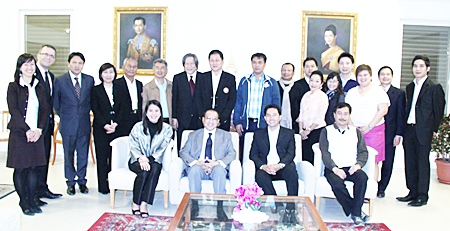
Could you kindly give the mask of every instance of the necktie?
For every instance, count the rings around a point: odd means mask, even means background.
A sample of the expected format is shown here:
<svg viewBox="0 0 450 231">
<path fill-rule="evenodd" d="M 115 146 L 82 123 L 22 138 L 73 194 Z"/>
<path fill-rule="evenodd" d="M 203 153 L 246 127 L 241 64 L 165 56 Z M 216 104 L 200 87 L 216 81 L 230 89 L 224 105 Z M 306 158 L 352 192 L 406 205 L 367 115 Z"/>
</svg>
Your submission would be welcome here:
<svg viewBox="0 0 450 231">
<path fill-rule="evenodd" d="M 45 74 L 45 82 L 48 87 L 50 94 L 51 96 L 51 90 L 49 80 L 50 79 L 48 73 L 48 71 L 46 71 Z"/>
<path fill-rule="evenodd" d="M 81 95 L 81 89 L 78 79 L 78 77 L 76 77 L 74 78 L 76 82 L 75 85 L 75 89 L 78 99 L 80 99 Z"/>
<path fill-rule="evenodd" d="M 212 133 L 209 133 L 209 136 L 206 143 L 205 152 L 205 159 L 208 158 L 210 160 L 212 160 L 212 138 L 211 140 Z"/>
<path fill-rule="evenodd" d="M 193 76 L 190 76 L 190 81 L 189 82 L 191 94 L 193 97 L 194 94 L 195 84 L 193 80 Z"/>
</svg>

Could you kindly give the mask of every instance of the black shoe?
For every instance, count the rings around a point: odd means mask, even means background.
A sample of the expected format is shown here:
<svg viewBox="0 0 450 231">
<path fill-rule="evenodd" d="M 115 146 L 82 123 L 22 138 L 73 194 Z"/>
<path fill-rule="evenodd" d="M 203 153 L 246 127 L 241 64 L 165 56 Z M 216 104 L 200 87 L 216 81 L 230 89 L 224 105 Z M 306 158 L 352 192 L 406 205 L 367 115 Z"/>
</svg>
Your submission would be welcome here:
<svg viewBox="0 0 450 231">
<path fill-rule="evenodd" d="M 90 191 L 89 190 L 86 185 L 82 184 L 80 185 L 79 186 L 80 192 L 84 194 L 86 194 Z"/>
<path fill-rule="evenodd" d="M 40 207 L 45 205 L 48 203 L 44 201 L 43 201 L 38 198 L 35 198 L 34 201 L 36 205 Z"/>
<path fill-rule="evenodd" d="M 295 225 L 299 223 L 296 215 L 296 211 L 295 210 L 291 210 L 290 213 L 291 213 L 290 222 L 291 224 Z"/>
<path fill-rule="evenodd" d="M 384 191 L 381 191 L 377 192 L 377 197 L 380 198 L 384 198 L 385 196 L 385 192 Z"/>
<path fill-rule="evenodd" d="M 31 208 L 21 208 L 23 212 L 24 215 L 32 216 L 36 215 L 35 214 Z"/>
<path fill-rule="evenodd" d="M 416 198 L 411 196 L 408 194 L 407 196 L 403 197 L 397 197 L 396 199 L 401 202 L 407 202 L 415 200 Z"/>
<path fill-rule="evenodd" d="M 217 217 L 219 221 L 224 222 L 228 221 L 228 218 L 224 210 L 222 209 L 224 208 L 220 209 L 218 207 L 217 212 Z"/>
<path fill-rule="evenodd" d="M 39 196 L 40 198 L 55 199 L 59 198 L 63 195 L 61 194 L 57 194 L 50 192 L 52 191 L 47 190 L 47 191 L 43 193 Z"/>
<path fill-rule="evenodd" d="M 361 217 L 364 223 L 368 222 L 369 221 L 371 217 L 363 212 L 361 212 Z"/>
<path fill-rule="evenodd" d="M 363 220 L 360 216 L 353 216 L 352 214 L 351 219 L 353 220 L 355 228 L 356 227 L 360 227 L 365 226 L 365 222 Z"/>
<path fill-rule="evenodd" d="M 30 209 L 33 213 L 37 214 L 38 213 L 42 213 L 43 211 L 37 206 L 31 206 L 31 209 Z"/>
<path fill-rule="evenodd" d="M 199 210 L 198 201 L 193 200 L 192 202 L 191 209 L 191 219 L 193 219 L 197 218 L 199 214 Z"/>
<path fill-rule="evenodd" d="M 75 186 L 68 186 L 67 190 L 67 194 L 70 195 L 75 195 Z"/>
<path fill-rule="evenodd" d="M 283 224 L 288 225 L 290 225 L 292 220 L 292 218 L 291 218 L 293 214 L 292 213 L 293 210 L 285 210 L 283 216 L 281 220 Z M 295 210 L 294 212 L 294 217 L 295 215 Z"/>
<path fill-rule="evenodd" d="M 409 205 L 407 206 L 418 207 L 428 204 L 426 203 L 428 202 L 421 199 L 416 199 L 414 200 L 407 204 Z"/>
</svg>

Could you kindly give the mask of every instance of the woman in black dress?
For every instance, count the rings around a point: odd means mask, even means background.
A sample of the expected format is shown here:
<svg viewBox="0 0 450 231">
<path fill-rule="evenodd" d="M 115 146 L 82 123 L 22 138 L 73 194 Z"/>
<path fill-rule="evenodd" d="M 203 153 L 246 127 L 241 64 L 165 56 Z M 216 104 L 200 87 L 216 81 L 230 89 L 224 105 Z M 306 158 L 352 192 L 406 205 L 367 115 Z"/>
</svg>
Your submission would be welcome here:
<svg viewBox="0 0 450 231">
<path fill-rule="evenodd" d="M 36 213 L 42 213 L 42 210 L 34 203 L 37 179 L 36 167 L 46 165 L 44 144 L 41 135 L 48 121 L 49 115 L 49 109 L 47 105 L 47 100 L 44 87 L 36 77 L 36 60 L 31 54 L 23 54 L 18 57 L 14 78 L 14 82 L 9 83 L 7 94 L 7 103 L 11 118 L 8 124 L 8 128 L 10 131 L 8 143 L 8 153 L 6 166 L 14 169 L 13 180 L 16 191 L 19 196 L 20 200 L 19 204 L 24 214 L 33 216 Z"/>
<path fill-rule="evenodd" d="M 329 102 L 328 108 L 325 117 L 325 121 L 327 125 L 332 125 L 335 121 L 333 113 L 334 109 L 339 102 L 344 102 L 344 93 L 341 80 L 338 73 L 336 72 L 331 72 L 328 76 L 326 80 L 326 83 L 324 88 L 324 92 L 327 94 Z"/>
</svg>

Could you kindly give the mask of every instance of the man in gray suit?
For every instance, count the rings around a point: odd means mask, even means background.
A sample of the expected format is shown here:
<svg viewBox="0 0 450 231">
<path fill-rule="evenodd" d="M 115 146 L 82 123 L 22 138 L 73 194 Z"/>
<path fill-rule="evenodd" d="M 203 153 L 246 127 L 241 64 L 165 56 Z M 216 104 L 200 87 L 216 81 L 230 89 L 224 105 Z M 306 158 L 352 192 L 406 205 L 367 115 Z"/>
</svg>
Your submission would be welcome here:
<svg viewBox="0 0 450 231">
<path fill-rule="evenodd" d="M 64 153 L 64 168 L 68 186 L 67 191 L 68 195 L 75 195 L 75 184 L 78 183 L 81 193 L 87 194 L 89 190 L 86 186 L 87 179 L 85 179 L 88 156 L 89 138 L 91 129 L 90 116 L 90 93 L 95 81 L 92 76 L 81 73 L 85 62 L 83 54 L 78 52 L 74 52 L 69 55 L 68 62 L 69 71 L 56 79 L 54 86 L 54 108 L 60 119 L 60 131 L 62 138 Z M 77 168 L 74 167 L 74 152 L 77 151 Z"/>
<path fill-rule="evenodd" d="M 202 180 L 213 180 L 214 193 L 221 194 L 227 193 L 225 188 L 226 182 L 227 170 L 230 164 L 236 157 L 236 151 L 234 150 L 230 133 L 218 128 L 219 122 L 219 113 L 213 109 L 209 109 L 205 113 L 202 119 L 204 127 L 195 131 L 190 134 L 186 143 L 180 151 L 180 157 L 188 167 L 186 170 L 188 176 L 190 192 L 201 192 L 201 188 Z M 227 220 L 226 214 L 223 210 L 222 201 L 219 200 L 217 210 L 218 219 L 222 221 Z M 198 216 L 198 203 L 193 201 L 191 217 L 194 218 Z"/>
</svg>

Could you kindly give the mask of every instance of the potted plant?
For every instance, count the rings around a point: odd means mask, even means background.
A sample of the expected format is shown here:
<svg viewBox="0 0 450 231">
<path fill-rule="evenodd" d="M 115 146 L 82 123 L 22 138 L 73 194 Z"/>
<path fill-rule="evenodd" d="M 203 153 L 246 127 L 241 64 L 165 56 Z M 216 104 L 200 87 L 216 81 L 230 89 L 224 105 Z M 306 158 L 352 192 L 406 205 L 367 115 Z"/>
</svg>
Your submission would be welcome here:
<svg viewBox="0 0 450 231">
<path fill-rule="evenodd" d="M 431 146 L 432 150 L 433 151 L 437 152 L 437 157 L 435 161 L 437 170 L 438 179 L 440 183 L 450 184 L 450 114 L 442 119 L 439 129 L 435 136 L 433 138 Z"/>
</svg>

